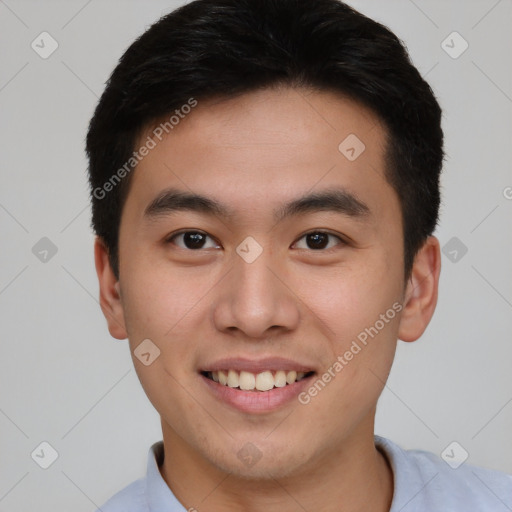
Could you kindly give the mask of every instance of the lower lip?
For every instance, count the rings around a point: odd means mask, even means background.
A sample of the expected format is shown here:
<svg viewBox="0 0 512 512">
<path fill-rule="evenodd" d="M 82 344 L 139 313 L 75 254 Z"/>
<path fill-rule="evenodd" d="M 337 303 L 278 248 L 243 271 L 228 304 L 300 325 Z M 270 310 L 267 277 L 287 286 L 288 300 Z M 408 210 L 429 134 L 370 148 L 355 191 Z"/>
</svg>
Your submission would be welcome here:
<svg viewBox="0 0 512 512">
<path fill-rule="evenodd" d="M 202 379 L 217 399 L 243 412 L 250 413 L 265 413 L 273 411 L 295 400 L 298 402 L 298 395 L 309 385 L 310 381 L 314 374 L 299 381 L 280 388 L 274 388 L 268 391 L 246 391 L 220 384 L 200 374 Z"/>
</svg>

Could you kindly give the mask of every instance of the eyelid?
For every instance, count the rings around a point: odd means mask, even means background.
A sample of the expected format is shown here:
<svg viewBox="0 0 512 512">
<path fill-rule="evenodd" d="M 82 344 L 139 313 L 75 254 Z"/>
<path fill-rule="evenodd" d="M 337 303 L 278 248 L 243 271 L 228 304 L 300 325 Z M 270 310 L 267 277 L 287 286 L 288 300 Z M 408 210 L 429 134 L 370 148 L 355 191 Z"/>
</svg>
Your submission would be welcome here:
<svg viewBox="0 0 512 512">
<path fill-rule="evenodd" d="M 310 234 L 325 234 L 338 239 L 340 243 L 337 244 L 337 246 L 328 249 L 317 249 L 319 250 L 311 249 L 304 249 L 309 251 L 318 253 L 323 252 L 328 252 L 333 249 L 340 245 L 343 246 L 348 245 L 349 241 L 341 235 L 330 231 L 325 229 L 314 229 L 306 232 L 299 236 L 295 242 L 291 245 L 295 245 L 299 240 Z"/>
<path fill-rule="evenodd" d="M 325 229 L 314 229 L 306 231 L 302 234 L 293 242 L 292 246 L 308 235 L 320 233 L 336 238 L 340 242 L 336 245 L 348 245 L 348 241 L 340 235 Z M 171 234 L 165 238 L 165 243 L 172 243 L 173 239 L 181 235 L 189 232 L 202 234 L 214 241 L 217 245 L 221 245 L 213 236 L 204 231 L 199 229 L 185 228 Z M 336 248 L 336 246 L 328 249 L 320 249 L 316 250 L 312 249 L 304 249 L 314 252 L 326 252 Z M 195 252 L 202 250 L 203 248 L 194 250 L 186 248 L 177 247 L 188 251 Z"/>
<path fill-rule="evenodd" d="M 179 236 L 189 232 L 194 233 L 198 233 L 203 235 L 211 239 L 215 244 L 220 245 L 220 244 L 213 236 L 202 230 L 198 229 L 190 228 L 186 228 L 172 233 L 165 238 L 164 241 L 167 244 L 173 243 L 173 239 Z M 178 247 L 180 249 L 192 252 L 197 252 L 205 249 L 203 248 L 194 250 L 186 248 Z M 208 249 L 210 248 L 205 248 Z"/>
</svg>

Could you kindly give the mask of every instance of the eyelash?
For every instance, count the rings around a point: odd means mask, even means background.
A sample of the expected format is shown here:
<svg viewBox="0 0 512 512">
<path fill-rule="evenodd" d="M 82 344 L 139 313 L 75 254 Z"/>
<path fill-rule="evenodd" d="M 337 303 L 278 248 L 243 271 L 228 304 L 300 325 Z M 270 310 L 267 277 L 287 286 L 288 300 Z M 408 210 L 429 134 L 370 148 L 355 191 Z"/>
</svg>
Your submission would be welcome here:
<svg viewBox="0 0 512 512">
<path fill-rule="evenodd" d="M 313 230 L 305 233 L 300 236 L 294 244 L 301 240 L 307 236 L 313 234 L 320 234 L 327 235 L 334 238 L 338 239 L 339 243 L 335 246 L 327 249 L 305 249 L 314 252 L 331 252 L 329 251 L 334 250 L 339 246 L 343 246 L 348 245 L 346 241 L 338 235 L 335 234 L 328 231 L 318 230 Z M 194 230 L 188 229 L 189 230 L 184 230 L 174 233 L 165 239 L 165 243 L 171 244 L 175 238 L 181 235 L 188 233 L 195 233 L 203 235 L 213 240 L 215 239 L 203 231 L 198 230 Z M 193 252 L 197 252 L 205 248 L 196 249 L 196 250 L 183 247 L 178 247 L 181 249 Z"/>
</svg>

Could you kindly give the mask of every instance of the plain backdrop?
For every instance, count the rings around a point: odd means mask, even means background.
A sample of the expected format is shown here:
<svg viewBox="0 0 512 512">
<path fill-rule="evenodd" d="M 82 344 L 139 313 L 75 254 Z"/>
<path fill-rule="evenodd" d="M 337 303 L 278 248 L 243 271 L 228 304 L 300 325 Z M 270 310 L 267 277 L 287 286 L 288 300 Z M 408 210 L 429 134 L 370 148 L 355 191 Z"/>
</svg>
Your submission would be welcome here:
<svg viewBox="0 0 512 512">
<path fill-rule="evenodd" d="M 172 1 L 85 0 L 45 1 L 0 0 L 0 141 L 0 217 L 1 231 L 0 270 L 1 347 L 0 368 L 0 512 L 72 510 L 90 512 L 121 488 L 144 473 L 148 446 L 161 438 L 159 419 L 143 392 L 132 366 L 127 342 L 111 339 L 98 303 L 98 287 L 94 266 L 84 142 L 87 125 L 108 77 L 125 48 L 154 21 L 180 4 Z M 437 313 L 422 338 L 414 343 L 399 342 L 395 364 L 378 407 L 376 431 L 407 448 L 426 449 L 439 455 L 454 440 L 469 453 L 467 462 L 512 473 L 512 286 L 511 59 L 511 0 L 418 0 L 350 1 L 357 9 L 390 27 L 405 42 L 416 66 L 431 84 L 443 108 L 447 157 L 442 178 L 443 201 L 440 226 L 436 233 L 444 249 Z M 46 60 L 30 45 L 47 31 L 59 46 Z M 46 470 L 37 465 L 37 453 L 54 454 L 44 441 L 50 444 L 58 459 Z M 47 247 L 46 261 L 41 261 L 41 246 Z M 54 44 L 47 38 L 46 51 Z"/>
</svg>

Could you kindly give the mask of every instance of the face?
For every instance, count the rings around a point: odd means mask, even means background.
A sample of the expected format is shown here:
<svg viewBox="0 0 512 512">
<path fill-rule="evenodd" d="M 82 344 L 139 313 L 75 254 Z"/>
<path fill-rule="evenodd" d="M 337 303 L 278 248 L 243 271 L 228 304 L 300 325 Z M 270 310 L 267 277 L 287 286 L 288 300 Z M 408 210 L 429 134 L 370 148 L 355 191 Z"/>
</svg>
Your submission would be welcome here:
<svg viewBox="0 0 512 512">
<path fill-rule="evenodd" d="M 374 409 L 392 364 L 400 328 L 404 296 L 402 223 L 398 197 L 384 176 L 385 129 L 370 111 L 349 100 L 324 92 L 285 89 L 262 91 L 227 100 L 200 103 L 138 164 L 122 214 L 119 243 L 120 265 L 120 299 L 108 322 L 114 337 L 128 337 L 136 370 L 148 397 L 161 416 L 164 433 L 180 449 L 219 469 L 248 477 L 289 475 L 314 465 L 361 436 L 373 435 Z"/>
</svg>

